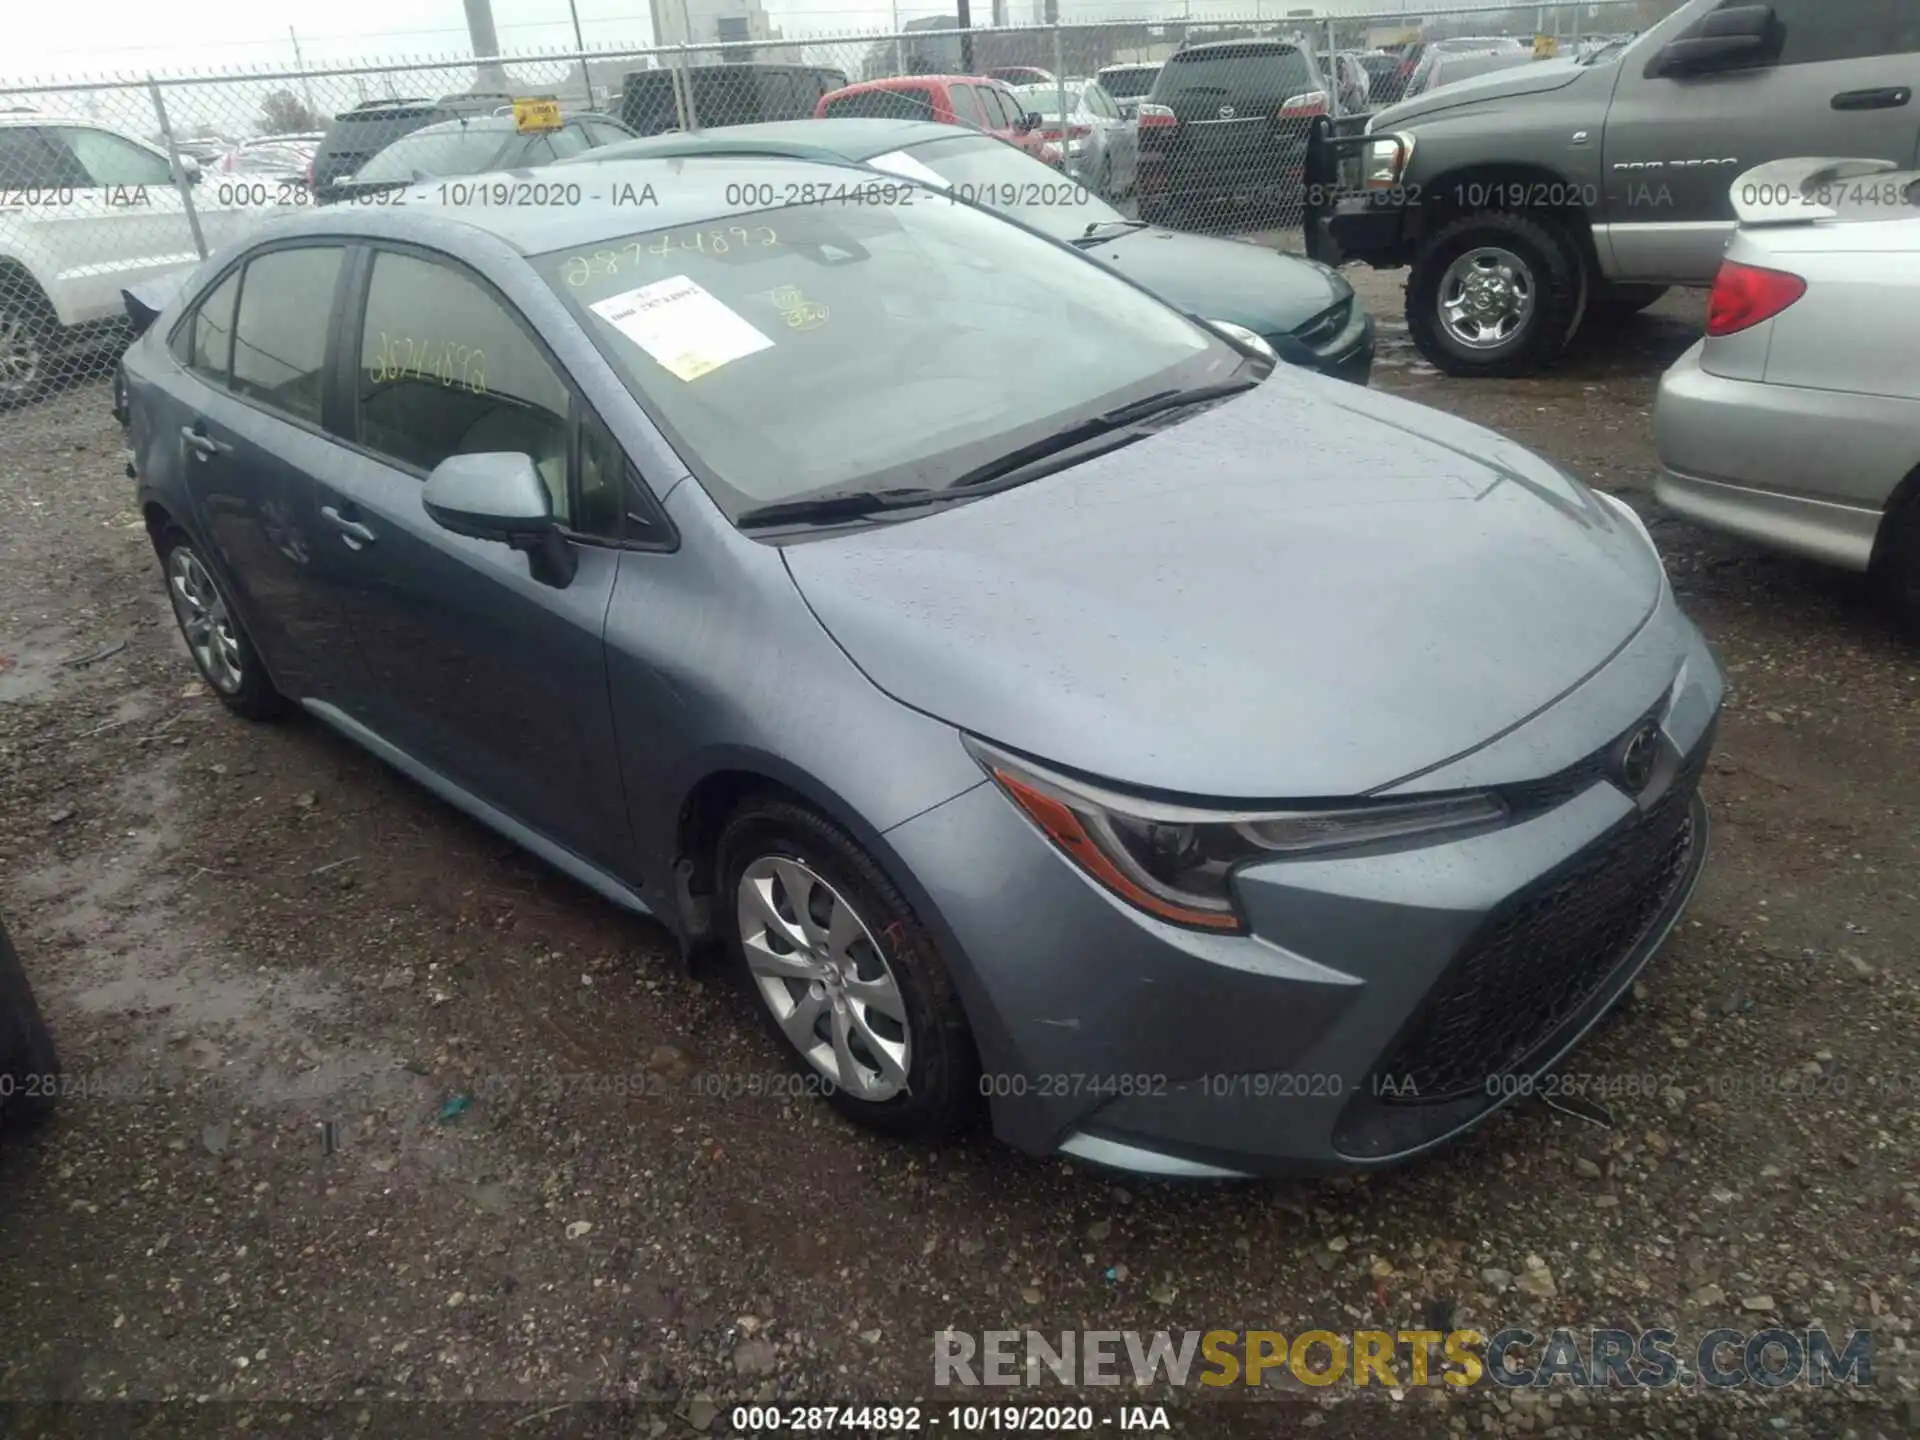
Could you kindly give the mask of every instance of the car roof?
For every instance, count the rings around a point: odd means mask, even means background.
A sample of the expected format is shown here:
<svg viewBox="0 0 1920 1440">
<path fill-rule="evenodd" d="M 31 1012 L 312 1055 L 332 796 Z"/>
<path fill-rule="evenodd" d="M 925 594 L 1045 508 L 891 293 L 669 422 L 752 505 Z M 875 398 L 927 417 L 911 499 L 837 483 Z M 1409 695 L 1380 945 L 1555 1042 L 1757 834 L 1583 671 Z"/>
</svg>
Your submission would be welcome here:
<svg viewBox="0 0 1920 1440">
<path fill-rule="evenodd" d="M 251 233 L 250 239 L 319 235 L 382 237 L 433 245 L 446 242 L 449 224 L 492 236 L 528 256 L 599 243 L 624 236 L 713 221 L 769 208 L 750 199 L 756 190 L 771 183 L 776 194 L 791 185 L 817 184 L 845 165 L 791 156 L 721 154 L 699 157 L 697 163 L 666 157 L 603 160 L 593 166 L 568 171 L 578 176 L 585 204 L 556 206 L 462 204 L 439 199 L 446 187 L 424 183 L 406 190 L 404 206 L 323 206 L 301 211 Z M 640 199 L 651 187 L 651 200 Z"/>
<path fill-rule="evenodd" d="M 698 132 L 674 132 L 621 142 L 568 158 L 560 163 L 569 166 L 606 164 L 629 158 L 676 156 L 776 155 L 799 159 L 818 158 L 861 162 L 887 152 L 937 140 L 952 139 L 979 132 L 938 122 L 900 119 L 839 118 L 758 122 Z"/>
<path fill-rule="evenodd" d="M 980 85 L 990 87 L 1005 87 L 1005 82 L 990 76 L 955 74 L 916 74 L 905 76 L 897 76 L 850 84 L 832 93 L 837 95 L 853 92 L 888 90 L 909 90 L 931 85 Z"/>
</svg>

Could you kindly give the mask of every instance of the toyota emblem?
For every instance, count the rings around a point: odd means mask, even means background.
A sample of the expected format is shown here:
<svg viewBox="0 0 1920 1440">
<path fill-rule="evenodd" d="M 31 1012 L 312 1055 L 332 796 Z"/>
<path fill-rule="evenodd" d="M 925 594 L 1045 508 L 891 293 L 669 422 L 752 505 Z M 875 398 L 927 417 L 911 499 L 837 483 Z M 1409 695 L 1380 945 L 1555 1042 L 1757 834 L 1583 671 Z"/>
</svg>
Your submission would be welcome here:
<svg viewBox="0 0 1920 1440">
<path fill-rule="evenodd" d="M 1637 796 L 1645 790 L 1652 779 L 1659 755 L 1660 732 L 1656 723 L 1648 722 L 1636 730 L 1622 748 L 1618 767 L 1620 783 L 1629 793 Z"/>
<path fill-rule="evenodd" d="M 1235 108 L 1231 105 L 1222 105 L 1219 109 L 1218 114 L 1219 118 L 1224 120 L 1234 118 L 1235 114 Z"/>
</svg>

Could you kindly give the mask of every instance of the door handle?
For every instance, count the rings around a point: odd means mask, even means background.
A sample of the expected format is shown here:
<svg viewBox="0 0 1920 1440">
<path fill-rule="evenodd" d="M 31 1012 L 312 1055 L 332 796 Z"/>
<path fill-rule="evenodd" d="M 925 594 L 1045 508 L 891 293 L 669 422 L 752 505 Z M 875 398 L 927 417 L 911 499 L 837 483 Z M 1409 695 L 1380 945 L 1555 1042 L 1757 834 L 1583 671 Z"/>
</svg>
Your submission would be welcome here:
<svg viewBox="0 0 1920 1440">
<path fill-rule="evenodd" d="M 1837 111 L 1858 111 L 1905 107 L 1912 98 L 1912 88 L 1904 86 L 1891 86 L 1843 92 L 1832 96 L 1831 108 Z"/>
<path fill-rule="evenodd" d="M 357 551 L 378 539 L 376 533 L 365 524 L 342 515 L 339 510 L 331 506 L 323 506 L 320 510 L 321 516 L 340 534 L 343 541 L 349 548 Z"/>
<path fill-rule="evenodd" d="M 180 433 L 186 446 L 203 459 L 229 451 L 231 446 L 213 439 L 202 430 L 192 426 L 183 426 Z"/>
</svg>

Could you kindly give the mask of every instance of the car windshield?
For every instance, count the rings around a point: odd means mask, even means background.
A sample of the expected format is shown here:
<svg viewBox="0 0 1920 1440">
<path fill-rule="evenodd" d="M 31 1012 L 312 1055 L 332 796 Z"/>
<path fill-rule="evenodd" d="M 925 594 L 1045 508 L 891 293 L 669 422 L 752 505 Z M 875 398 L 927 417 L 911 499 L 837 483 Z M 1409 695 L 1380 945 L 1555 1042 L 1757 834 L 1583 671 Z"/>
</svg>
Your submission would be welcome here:
<svg viewBox="0 0 1920 1440">
<path fill-rule="evenodd" d="M 1165 63 L 1151 92 L 1156 101 L 1170 106 L 1181 118 L 1211 117 L 1222 102 L 1236 106 L 1246 115 L 1273 112 L 1287 99 L 1313 88 L 1312 70 L 1304 53 L 1294 47 L 1257 43 L 1238 46 L 1230 45 L 1177 53 Z"/>
<path fill-rule="evenodd" d="M 1107 71 L 1101 73 L 1100 82 L 1110 95 L 1118 99 L 1140 98 L 1149 92 L 1158 73 L 1157 68 L 1142 68 Z"/>
<path fill-rule="evenodd" d="M 408 182 L 419 176 L 453 176 L 479 173 L 487 168 L 513 133 L 511 126 L 486 122 L 446 128 L 430 127 L 395 141 L 363 164 L 355 174 L 355 180 L 374 182 Z"/>
<path fill-rule="evenodd" d="M 908 204 L 805 204 L 740 214 L 534 257 L 539 273 L 568 304 L 623 380 L 729 515 L 779 501 L 862 488 L 932 489 L 1118 406 L 1159 393 L 1222 383 L 1241 371 L 1244 357 L 1178 312 L 1062 247 L 977 209 L 916 187 Z"/>
<path fill-rule="evenodd" d="M 1000 140 L 983 136 L 960 136 L 921 144 L 871 159 L 866 163 L 891 173 L 926 179 L 913 164 L 924 166 L 963 198 L 1002 212 L 1048 234 L 1067 241 L 1085 236 L 1091 227 L 1127 224 L 1122 213 L 1045 163 Z"/>
</svg>

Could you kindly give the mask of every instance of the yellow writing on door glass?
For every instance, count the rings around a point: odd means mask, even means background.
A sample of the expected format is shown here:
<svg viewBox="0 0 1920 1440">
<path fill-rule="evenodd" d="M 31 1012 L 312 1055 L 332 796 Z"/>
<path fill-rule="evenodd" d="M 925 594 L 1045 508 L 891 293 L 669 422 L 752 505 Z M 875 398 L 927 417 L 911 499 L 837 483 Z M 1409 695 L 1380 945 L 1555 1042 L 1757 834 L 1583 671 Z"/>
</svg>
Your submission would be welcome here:
<svg viewBox="0 0 1920 1440">
<path fill-rule="evenodd" d="M 366 366 L 375 384 L 411 379 L 435 381 L 447 388 L 461 388 L 475 394 L 487 394 L 485 352 L 479 348 L 451 341 L 434 341 L 380 331 Z"/>
</svg>

